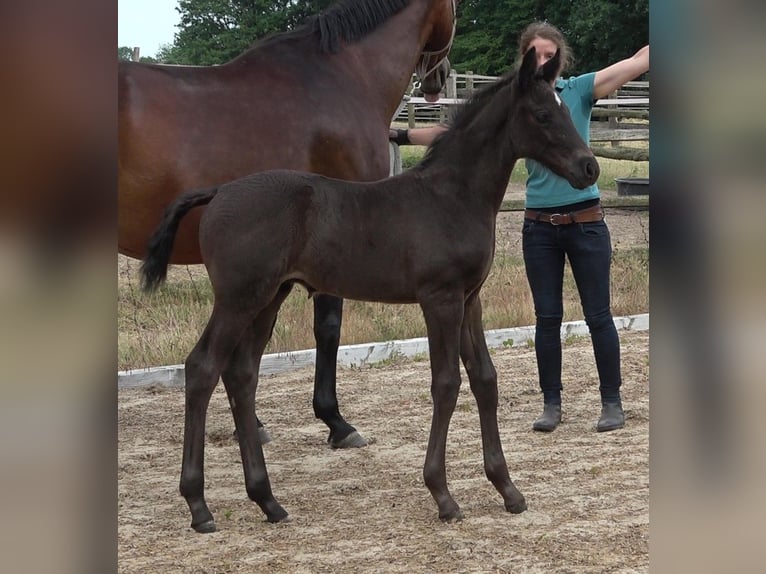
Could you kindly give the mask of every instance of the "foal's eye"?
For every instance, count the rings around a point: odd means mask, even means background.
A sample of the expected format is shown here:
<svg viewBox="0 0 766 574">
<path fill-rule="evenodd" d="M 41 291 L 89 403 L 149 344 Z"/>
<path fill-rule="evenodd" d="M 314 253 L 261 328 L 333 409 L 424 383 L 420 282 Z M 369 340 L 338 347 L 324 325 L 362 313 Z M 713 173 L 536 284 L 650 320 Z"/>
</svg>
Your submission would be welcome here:
<svg viewBox="0 0 766 574">
<path fill-rule="evenodd" d="M 550 118 L 550 113 L 546 110 L 540 110 L 535 113 L 535 118 L 539 123 L 544 124 L 548 122 Z"/>
</svg>

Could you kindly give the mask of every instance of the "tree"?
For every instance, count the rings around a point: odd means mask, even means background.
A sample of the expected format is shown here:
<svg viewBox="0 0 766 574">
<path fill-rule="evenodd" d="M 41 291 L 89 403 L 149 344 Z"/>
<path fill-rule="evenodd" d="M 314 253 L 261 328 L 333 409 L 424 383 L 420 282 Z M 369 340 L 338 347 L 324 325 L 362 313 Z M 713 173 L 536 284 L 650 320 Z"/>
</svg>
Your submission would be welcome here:
<svg viewBox="0 0 766 574">
<path fill-rule="evenodd" d="M 181 17 L 179 31 L 171 48 L 162 51 L 160 60 L 167 63 L 205 65 L 220 64 L 230 60 L 244 51 L 255 42 L 271 34 L 295 28 L 309 15 L 317 13 L 332 3 L 332 0 L 180 0 L 177 9 Z"/>
<path fill-rule="evenodd" d="M 118 60 L 124 60 L 131 61 L 133 57 L 133 48 L 122 46 L 118 48 Z M 140 62 L 145 63 L 155 63 L 162 60 L 156 59 L 152 57 L 142 56 L 139 59 Z"/>
<path fill-rule="evenodd" d="M 575 74 L 600 69 L 609 64 L 629 56 L 648 42 L 648 0 L 526 0 L 463 0 L 458 7 L 458 26 L 450 60 L 454 68 L 460 71 L 472 70 L 476 73 L 494 75 L 503 73 L 513 64 L 518 48 L 518 38 L 521 32 L 530 22 L 546 20 L 562 30 L 575 55 L 575 63 L 568 73 Z"/>
<path fill-rule="evenodd" d="M 574 69 L 579 73 L 596 70 L 632 55 L 642 46 L 648 43 L 649 35 L 649 15 L 648 0 L 582 0 L 578 3 L 577 10 L 570 14 L 564 31 L 576 57 Z"/>
<path fill-rule="evenodd" d="M 600 69 L 609 64 L 629 56 L 648 42 L 648 0 L 512 0 L 461 0 L 458 4 L 456 35 L 450 57 L 453 68 L 461 72 L 469 70 L 479 74 L 498 75 L 508 70 L 515 60 L 519 35 L 526 25 L 535 20 L 547 20 L 561 29 L 571 46 L 575 57 L 574 65 L 567 73 L 574 74 Z M 173 44 L 161 47 L 156 59 L 166 63 L 205 65 L 218 64 L 231 60 L 257 41 L 271 34 L 292 29 L 302 24 L 307 17 L 319 13 L 337 0 L 179 0 L 180 25 Z"/>
<path fill-rule="evenodd" d="M 133 49 L 127 46 L 118 47 L 118 60 L 131 60 L 133 53 Z"/>
<path fill-rule="evenodd" d="M 553 15 L 560 18 L 562 13 L 567 11 L 571 1 L 564 0 L 552 1 L 530 0 L 465 0 L 459 4 L 457 33 L 450 59 L 456 69 L 463 71 L 469 69 L 478 74 L 499 75 L 508 70 L 514 63 L 518 48 L 518 38 L 522 30 L 533 21 L 546 19 L 555 24 Z"/>
</svg>

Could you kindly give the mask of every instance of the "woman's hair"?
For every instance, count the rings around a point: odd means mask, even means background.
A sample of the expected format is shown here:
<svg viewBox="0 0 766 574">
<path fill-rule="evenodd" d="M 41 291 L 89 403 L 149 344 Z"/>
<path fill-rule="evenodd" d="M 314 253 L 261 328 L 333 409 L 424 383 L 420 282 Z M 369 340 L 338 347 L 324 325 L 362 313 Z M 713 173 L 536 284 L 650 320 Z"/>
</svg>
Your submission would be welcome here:
<svg viewBox="0 0 766 574">
<path fill-rule="evenodd" d="M 520 63 L 533 40 L 537 37 L 554 42 L 559 49 L 560 53 L 561 65 L 559 73 L 567 68 L 575 61 L 571 50 L 562 33 L 558 28 L 547 22 L 533 22 L 526 27 L 522 32 L 519 38 L 519 44 L 518 63 Z"/>
</svg>

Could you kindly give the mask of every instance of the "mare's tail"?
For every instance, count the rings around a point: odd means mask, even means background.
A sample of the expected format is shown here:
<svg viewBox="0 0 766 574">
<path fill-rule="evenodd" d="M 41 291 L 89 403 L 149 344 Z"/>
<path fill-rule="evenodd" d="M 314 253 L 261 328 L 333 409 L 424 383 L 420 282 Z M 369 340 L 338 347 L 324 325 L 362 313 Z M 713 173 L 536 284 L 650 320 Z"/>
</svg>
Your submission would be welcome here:
<svg viewBox="0 0 766 574">
<path fill-rule="evenodd" d="M 167 269 L 172 251 L 175 237 L 181 220 L 190 210 L 198 206 L 208 204 L 218 192 L 218 187 L 209 188 L 189 191 L 181 195 L 166 208 L 162 221 L 150 238 L 148 242 L 147 252 L 140 269 L 142 286 L 144 291 L 153 291 L 166 279 Z"/>
</svg>

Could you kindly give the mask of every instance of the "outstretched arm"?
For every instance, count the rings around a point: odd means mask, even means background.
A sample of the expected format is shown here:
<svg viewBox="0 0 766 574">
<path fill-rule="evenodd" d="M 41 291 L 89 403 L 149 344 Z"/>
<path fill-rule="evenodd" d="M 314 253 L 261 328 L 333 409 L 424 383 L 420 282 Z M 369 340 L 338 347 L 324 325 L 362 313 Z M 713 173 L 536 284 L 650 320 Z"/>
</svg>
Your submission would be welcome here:
<svg viewBox="0 0 766 574">
<path fill-rule="evenodd" d="M 649 45 L 646 45 L 637 52 L 631 57 L 615 63 L 595 73 L 593 95 L 594 99 L 602 98 L 614 92 L 627 82 L 632 80 L 649 70 Z"/>
<path fill-rule="evenodd" d="M 437 136 L 446 131 L 449 127 L 442 125 L 401 130 L 390 129 L 389 139 L 403 145 L 416 145 L 429 146 Z"/>
</svg>

